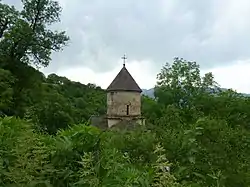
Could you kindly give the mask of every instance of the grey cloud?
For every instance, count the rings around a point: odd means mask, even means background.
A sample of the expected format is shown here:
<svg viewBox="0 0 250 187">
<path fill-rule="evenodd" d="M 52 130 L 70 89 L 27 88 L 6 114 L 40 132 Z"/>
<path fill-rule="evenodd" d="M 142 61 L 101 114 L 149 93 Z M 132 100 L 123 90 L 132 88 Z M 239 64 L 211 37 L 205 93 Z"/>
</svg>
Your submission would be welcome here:
<svg viewBox="0 0 250 187">
<path fill-rule="evenodd" d="M 152 1 L 138 0 L 105 0 L 59 0 L 63 6 L 62 22 L 56 27 L 66 30 L 71 39 L 70 45 L 64 49 L 62 53 L 53 54 L 53 62 L 47 70 L 55 71 L 61 68 L 66 68 L 74 66 L 86 66 L 96 71 L 106 71 L 120 63 L 120 57 L 126 52 L 130 60 L 151 60 L 157 69 L 161 68 L 160 65 L 167 61 L 171 61 L 173 57 L 177 56 L 185 58 L 189 60 L 196 60 L 204 68 L 208 68 L 228 64 L 238 60 L 243 60 L 249 58 L 250 52 L 247 47 L 250 41 L 250 22 L 246 19 L 250 15 L 250 11 L 245 11 L 241 12 L 241 8 L 250 10 L 250 3 L 244 0 L 237 1 L 239 6 L 234 6 L 236 0 L 223 0 L 219 1 L 213 0 L 208 1 L 192 0 L 185 1 L 177 0 L 156 0 Z M 239 21 L 243 22 L 243 26 L 238 28 Z M 237 12 L 241 17 L 234 13 Z"/>
</svg>

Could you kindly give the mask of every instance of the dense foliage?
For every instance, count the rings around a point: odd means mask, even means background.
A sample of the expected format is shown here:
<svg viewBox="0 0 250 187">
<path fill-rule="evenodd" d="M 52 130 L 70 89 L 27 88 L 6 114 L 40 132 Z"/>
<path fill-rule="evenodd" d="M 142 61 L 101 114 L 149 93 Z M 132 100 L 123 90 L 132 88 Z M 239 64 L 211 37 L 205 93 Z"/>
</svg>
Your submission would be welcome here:
<svg viewBox="0 0 250 187">
<path fill-rule="evenodd" d="M 89 125 L 88 120 L 92 115 L 104 115 L 106 110 L 106 98 L 105 91 L 92 84 L 84 85 L 53 74 L 46 77 L 32 66 L 47 66 L 50 61 L 50 54 L 61 49 L 69 39 L 64 32 L 53 31 L 48 28 L 51 24 L 59 21 L 60 7 L 56 1 L 48 0 L 22 0 L 24 8 L 20 11 L 0 2 L 0 186 L 53 186 L 57 187 L 76 186 L 146 186 L 172 187 L 179 186 L 202 187 L 250 187 L 250 99 L 239 94 L 232 90 L 220 91 L 211 72 L 202 77 L 198 63 L 175 58 L 173 63 L 165 65 L 157 76 L 158 80 L 155 90 L 155 99 L 142 96 L 142 111 L 147 121 L 146 126 L 140 127 L 132 131 L 124 130 L 109 130 L 103 131 Z"/>
</svg>

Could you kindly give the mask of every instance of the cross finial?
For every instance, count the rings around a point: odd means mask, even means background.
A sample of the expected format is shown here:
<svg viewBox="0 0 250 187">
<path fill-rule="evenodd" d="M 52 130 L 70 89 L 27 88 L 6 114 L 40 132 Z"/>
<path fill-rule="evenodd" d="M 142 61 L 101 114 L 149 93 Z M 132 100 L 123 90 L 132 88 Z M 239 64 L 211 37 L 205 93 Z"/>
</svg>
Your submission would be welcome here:
<svg viewBox="0 0 250 187">
<path fill-rule="evenodd" d="M 125 67 L 125 63 L 127 58 L 125 54 L 124 55 L 124 56 L 120 58 L 123 59 L 123 67 Z"/>
</svg>

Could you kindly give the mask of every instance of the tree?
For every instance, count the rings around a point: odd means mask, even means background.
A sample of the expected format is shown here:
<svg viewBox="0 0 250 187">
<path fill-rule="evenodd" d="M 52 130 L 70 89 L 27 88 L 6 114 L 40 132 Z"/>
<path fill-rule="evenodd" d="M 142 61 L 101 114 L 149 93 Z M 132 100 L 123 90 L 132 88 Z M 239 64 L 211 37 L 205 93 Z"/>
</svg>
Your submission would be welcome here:
<svg viewBox="0 0 250 187">
<path fill-rule="evenodd" d="M 66 98 L 61 95 L 60 94 L 51 92 L 52 93 L 44 93 L 43 99 L 28 110 L 28 114 L 31 119 L 33 119 L 33 122 L 39 131 L 43 131 L 46 132 L 50 134 L 56 134 L 56 132 L 60 129 L 65 129 L 72 125 L 74 121 L 73 120 L 72 106 L 68 103 Z"/>
<path fill-rule="evenodd" d="M 0 69 L 0 116 L 4 114 L 10 114 L 13 109 L 13 90 L 12 88 L 15 81 L 15 80 L 13 76 L 9 71 L 2 69 Z"/>
<path fill-rule="evenodd" d="M 38 65 L 47 66 L 51 60 L 50 56 L 52 51 L 58 51 L 64 47 L 69 39 L 65 34 L 65 30 L 61 32 L 49 30 L 48 26 L 59 21 L 60 21 L 60 15 L 61 9 L 57 1 L 47 0 L 22 0 L 23 6 L 23 11 L 18 12 L 12 7 L 8 7 L 8 5 L 0 5 L 5 8 L 3 8 L 3 23 L 1 29 L 3 34 L 2 37 L 1 45 L 7 55 L 12 61 L 15 60 L 30 64 L 32 63 Z M 5 21 L 10 20 L 12 21 Z"/>
<path fill-rule="evenodd" d="M 190 107 L 193 99 L 201 94 L 205 93 L 212 90 L 219 85 L 214 81 L 214 78 L 211 72 L 204 75 L 204 77 L 201 77 L 200 72 L 199 65 L 195 62 L 185 60 L 177 57 L 174 60 L 173 64 L 166 63 L 161 70 L 161 71 L 157 76 L 158 81 L 155 90 L 155 94 L 160 103 L 172 104 L 174 103 L 183 108 Z"/>
<path fill-rule="evenodd" d="M 4 36 L 5 32 L 7 32 L 13 25 L 18 17 L 18 12 L 15 8 L 14 6 L 9 6 L 5 4 L 2 4 L 0 0 L 0 39 Z"/>
<path fill-rule="evenodd" d="M 36 65 L 37 67 L 41 66 L 45 67 L 49 65 L 51 58 L 51 52 L 61 50 L 66 45 L 69 38 L 65 35 L 65 31 L 60 32 L 51 30 L 49 26 L 54 23 L 60 21 L 60 15 L 61 9 L 57 1 L 49 0 L 22 0 L 23 5 L 23 9 L 20 11 L 15 10 L 15 8 L 1 3 L 0 6 L 1 13 L 0 24 L 0 67 L 11 72 L 15 78 L 16 81 L 13 87 L 13 91 L 14 105 L 23 107 L 14 114 L 23 117 L 25 110 L 23 106 L 25 95 L 28 89 L 32 89 L 35 77 L 30 75 L 30 73 L 36 74 L 36 70 L 30 66 Z"/>
</svg>

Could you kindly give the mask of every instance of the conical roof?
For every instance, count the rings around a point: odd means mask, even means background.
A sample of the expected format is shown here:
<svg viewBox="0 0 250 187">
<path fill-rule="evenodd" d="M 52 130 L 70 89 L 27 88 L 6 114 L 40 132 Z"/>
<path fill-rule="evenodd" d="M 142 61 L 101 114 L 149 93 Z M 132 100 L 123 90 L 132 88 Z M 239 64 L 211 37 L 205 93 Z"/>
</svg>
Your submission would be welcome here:
<svg viewBox="0 0 250 187">
<path fill-rule="evenodd" d="M 142 92 L 142 91 L 131 75 L 128 71 L 124 65 L 123 67 L 112 82 L 109 86 L 108 85 L 107 91 L 129 91 Z"/>
</svg>

